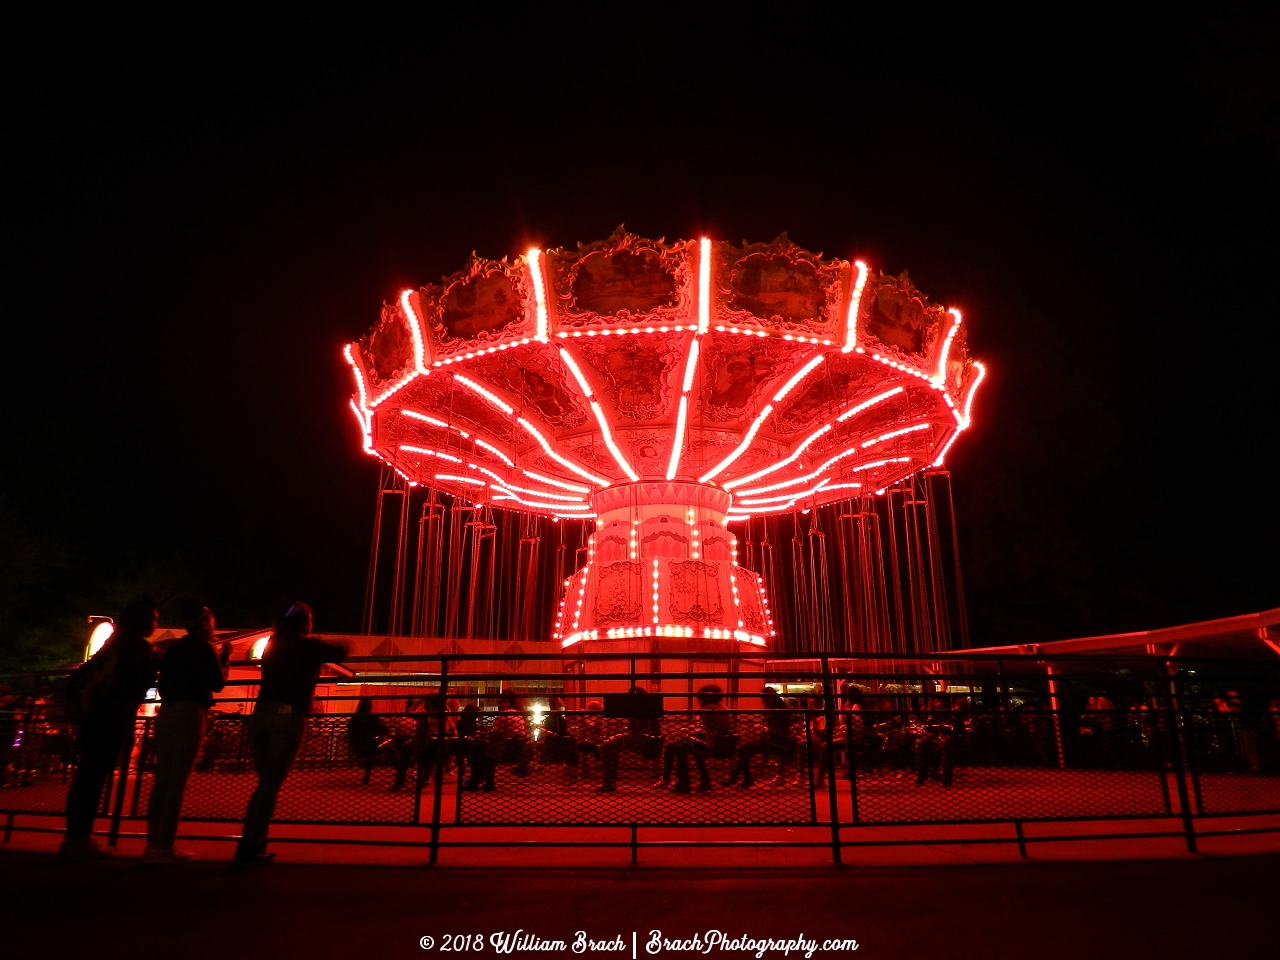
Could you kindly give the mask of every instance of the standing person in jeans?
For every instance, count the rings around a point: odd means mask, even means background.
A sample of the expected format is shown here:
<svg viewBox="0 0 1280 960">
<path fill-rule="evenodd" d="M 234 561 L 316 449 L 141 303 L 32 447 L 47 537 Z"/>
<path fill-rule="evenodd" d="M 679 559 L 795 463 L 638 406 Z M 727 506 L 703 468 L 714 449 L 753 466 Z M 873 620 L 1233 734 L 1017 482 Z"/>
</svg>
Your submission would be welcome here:
<svg viewBox="0 0 1280 960">
<path fill-rule="evenodd" d="M 203 743 L 208 711 L 213 705 L 213 694 L 224 689 L 231 644 L 223 642 L 220 653 L 214 651 L 216 618 L 201 598 L 189 598 L 183 602 L 182 617 L 188 633 L 166 649 L 159 668 L 159 688 L 162 704 L 155 726 L 157 762 L 155 777 L 148 805 L 148 840 L 142 858 L 143 864 L 160 865 L 190 861 L 194 855 L 174 848 L 186 785 Z"/>
<path fill-rule="evenodd" d="M 241 836 L 234 858 L 238 864 L 268 863 L 274 856 L 265 850 L 269 826 L 280 790 L 301 745 L 321 668 L 324 663 L 339 663 L 349 654 L 346 645 L 327 642 L 309 635 L 313 625 L 311 608 L 303 603 L 293 603 L 280 619 L 263 655 L 261 683 L 249 729 L 249 741 L 258 782 L 247 808 Z"/>
<path fill-rule="evenodd" d="M 67 798 L 65 835 L 57 857 L 64 862 L 110 857 L 111 851 L 96 844 L 91 836 L 95 817 L 106 783 L 121 756 L 125 743 L 132 743 L 136 713 L 156 677 L 154 654 L 149 638 L 157 628 L 159 616 L 155 602 L 142 600 L 130 604 L 123 612 L 117 629 L 98 653 L 74 674 L 67 693 L 69 713 L 78 721 L 79 762 Z"/>
</svg>

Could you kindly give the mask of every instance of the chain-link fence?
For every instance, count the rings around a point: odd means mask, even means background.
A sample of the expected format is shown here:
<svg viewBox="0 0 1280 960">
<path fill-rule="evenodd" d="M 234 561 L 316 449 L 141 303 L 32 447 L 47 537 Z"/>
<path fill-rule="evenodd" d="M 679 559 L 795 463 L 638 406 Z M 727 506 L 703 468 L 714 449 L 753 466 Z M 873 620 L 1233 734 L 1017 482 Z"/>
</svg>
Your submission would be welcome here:
<svg viewBox="0 0 1280 960">
<path fill-rule="evenodd" d="M 837 857 L 841 826 L 1181 817 L 1193 846 L 1196 818 L 1280 811 L 1280 677 L 1270 663 L 1137 660 L 947 657 L 927 663 L 893 659 L 723 657 L 715 664 L 665 654 L 630 660 L 564 656 L 559 680 L 511 670 L 470 674 L 468 657 L 356 661 L 349 688 L 320 700 L 275 811 L 281 823 L 431 826 L 431 844 L 466 844 L 467 827 L 667 826 L 819 826 L 831 828 Z M 0 815 L 59 814 L 76 767 L 76 727 L 59 716 L 56 677 L 11 683 L 9 708 L 0 716 Z M 203 748 L 187 789 L 183 814 L 189 820 L 238 822 L 257 780 L 248 734 L 248 699 L 233 692 L 212 712 Z M 153 717 L 140 717 L 116 775 L 103 792 L 101 813 L 119 822 L 145 817 L 155 765 Z M 381 706 L 394 706 L 397 683 L 413 693 L 405 708 L 354 713 L 362 693 L 375 689 Z"/>
</svg>

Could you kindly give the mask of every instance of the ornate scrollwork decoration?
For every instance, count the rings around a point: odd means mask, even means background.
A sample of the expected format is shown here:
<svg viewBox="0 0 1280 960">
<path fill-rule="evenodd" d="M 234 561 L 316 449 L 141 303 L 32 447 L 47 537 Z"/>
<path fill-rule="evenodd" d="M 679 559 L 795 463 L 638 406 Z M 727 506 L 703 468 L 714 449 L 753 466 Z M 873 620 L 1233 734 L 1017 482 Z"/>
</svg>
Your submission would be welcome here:
<svg viewBox="0 0 1280 960">
<path fill-rule="evenodd" d="M 608 239 L 585 245 L 579 244 L 576 253 L 560 249 L 547 252 L 558 325 L 562 327 L 617 326 L 635 322 L 651 325 L 664 323 L 681 324 L 694 315 L 690 245 L 687 241 L 667 246 L 663 239 L 654 240 L 638 237 L 620 225 Z"/>
<path fill-rule="evenodd" d="M 467 348 L 531 335 L 533 330 L 534 299 L 531 282 L 523 265 L 478 258 L 473 254 L 464 269 L 444 278 L 440 284 L 421 287 L 420 296 L 424 311 L 423 324 L 438 347 L 438 355 L 445 356 L 465 352 Z"/>
<path fill-rule="evenodd" d="M 594 611 L 594 622 L 599 625 L 634 623 L 639 620 L 643 606 L 641 577 L 643 564 L 631 561 L 619 561 L 601 565 L 597 586 Z"/>
<path fill-rule="evenodd" d="M 669 567 L 671 578 L 671 597 L 668 611 L 674 623 L 723 623 L 723 603 L 721 598 L 719 580 L 719 564 L 693 560 L 671 562 Z"/>
<path fill-rule="evenodd" d="M 739 249 L 722 242 L 718 246 L 714 281 L 720 302 L 720 322 L 732 324 L 763 324 L 783 331 L 834 338 L 841 325 L 840 311 L 849 264 L 840 260 L 824 261 L 821 254 L 802 250 L 784 233 L 770 243 L 743 244 Z"/>
</svg>

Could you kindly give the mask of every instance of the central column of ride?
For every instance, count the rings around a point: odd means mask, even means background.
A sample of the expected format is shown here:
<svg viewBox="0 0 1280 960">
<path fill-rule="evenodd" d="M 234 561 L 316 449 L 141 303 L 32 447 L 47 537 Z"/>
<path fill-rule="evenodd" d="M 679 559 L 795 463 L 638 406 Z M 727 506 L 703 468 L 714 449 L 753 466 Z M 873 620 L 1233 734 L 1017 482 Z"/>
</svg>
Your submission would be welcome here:
<svg viewBox="0 0 1280 960">
<path fill-rule="evenodd" d="M 592 496 L 597 528 L 589 539 L 587 564 L 568 580 L 554 635 L 563 648 L 588 653 L 606 652 L 630 655 L 627 660 L 586 668 L 588 672 L 616 672 L 621 668 L 630 669 L 630 657 L 637 657 L 637 672 L 687 672 L 693 664 L 661 664 L 663 651 L 706 653 L 706 668 L 712 668 L 716 654 L 760 652 L 772 634 L 771 615 L 758 575 L 739 566 L 737 539 L 725 525 L 731 496 L 717 486 L 685 481 L 644 481 L 612 486 Z"/>
</svg>

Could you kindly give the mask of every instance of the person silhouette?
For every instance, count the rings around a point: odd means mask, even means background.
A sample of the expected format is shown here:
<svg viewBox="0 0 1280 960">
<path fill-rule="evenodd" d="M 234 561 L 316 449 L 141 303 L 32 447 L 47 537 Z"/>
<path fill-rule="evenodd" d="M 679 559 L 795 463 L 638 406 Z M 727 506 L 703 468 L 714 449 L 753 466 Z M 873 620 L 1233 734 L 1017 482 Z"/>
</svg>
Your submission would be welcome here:
<svg viewBox="0 0 1280 960">
<path fill-rule="evenodd" d="M 275 856 L 264 849 L 279 792 L 299 751 L 313 705 L 314 692 L 323 663 L 340 663 L 348 654 L 347 646 L 310 636 L 313 624 L 311 607 L 296 601 L 280 618 L 262 656 L 262 676 L 254 712 L 249 723 L 249 742 L 258 781 L 247 807 L 241 835 L 234 857 L 235 862 L 242 864 L 268 863 Z"/>
<path fill-rule="evenodd" d="M 157 678 L 154 654 L 149 638 L 158 627 L 159 615 L 155 601 L 144 599 L 133 602 L 122 612 L 118 628 L 97 653 L 74 674 L 67 692 L 68 706 L 79 718 L 78 741 L 79 761 L 67 798 L 65 835 L 58 852 L 59 861 L 69 862 L 111 857 L 113 852 L 98 845 L 92 838 L 94 819 L 104 788 L 126 745 L 132 746 L 136 712 Z"/>
<path fill-rule="evenodd" d="M 142 858 L 144 864 L 161 865 L 189 861 L 194 855 L 174 848 L 186 786 L 204 740 L 208 711 L 213 705 L 213 694 L 224 689 L 231 648 L 229 643 L 222 644 L 220 653 L 214 649 L 216 619 L 200 597 L 192 597 L 183 602 L 181 615 L 188 633 L 168 647 L 160 661 L 158 685 L 162 703 L 155 725 L 156 771 L 148 806 L 148 839 Z"/>
</svg>

